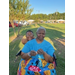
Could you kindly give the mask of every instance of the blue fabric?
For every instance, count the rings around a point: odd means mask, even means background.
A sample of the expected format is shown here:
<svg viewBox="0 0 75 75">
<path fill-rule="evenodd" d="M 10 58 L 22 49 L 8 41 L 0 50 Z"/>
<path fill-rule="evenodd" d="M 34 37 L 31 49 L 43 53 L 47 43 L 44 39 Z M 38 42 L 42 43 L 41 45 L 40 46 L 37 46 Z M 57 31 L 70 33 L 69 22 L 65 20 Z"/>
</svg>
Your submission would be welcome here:
<svg viewBox="0 0 75 75">
<path fill-rule="evenodd" d="M 54 69 L 54 65 L 52 63 L 48 63 L 47 61 L 46 65 L 44 61 L 43 59 L 39 59 L 33 58 L 34 59 L 26 60 L 28 61 L 25 63 L 25 60 L 21 60 L 24 61 L 24 62 L 21 62 L 19 66 L 18 73 L 18 75 L 56 75 L 56 70 Z M 33 71 L 28 68 L 32 65 L 33 66 L 39 67 L 38 68 L 42 71 L 37 72 L 40 74 L 35 74 L 36 71 Z M 38 61 L 37 65 L 36 66 L 36 61 Z M 28 63 L 27 66 L 26 63 L 27 63 Z M 42 63 L 41 64 L 41 65 L 38 64 Z M 46 73 L 44 72 L 47 71 Z M 42 66 L 43 64 L 44 66 Z M 50 74 L 49 72 L 50 70 Z M 40 61 L 41 60 L 43 61 Z M 33 69 L 34 69 L 34 68 L 33 67 Z M 25 71 L 24 72 L 24 70 L 25 70 Z M 29 72 L 29 73 L 28 74 L 28 72 Z M 29 63 L 28 62 L 29 61 Z M 45 65 L 44 65 L 44 64 L 45 64 Z"/>
<path fill-rule="evenodd" d="M 19 63 L 19 68 L 18 68 L 17 75 L 56 75 L 56 70 L 54 69 L 54 65 L 52 66 L 53 63 L 48 63 L 48 62 L 46 62 L 45 60 L 43 60 L 44 59 L 44 56 L 43 55 L 38 54 L 36 56 L 33 56 L 28 60 L 21 59 L 20 63 Z M 41 49 L 48 54 L 53 57 L 53 54 L 55 50 L 54 49 L 53 46 L 48 42 L 46 40 L 43 40 L 43 42 L 39 44 L 37 42 L 36 39 L 34 39 L 27 42 L 24 46 L 22 50 L 23 53 L 27 53 L 30 52 L 32 50 L 36 51 L 37 53 L 38 49 Z M 33 66 L 39 67 L 39 69 L 41 69 L 41 71 L 38 72 L 38 73 L 31 70 L 29 70 L 29 67 L 32 65 Z M 38 64 L 37 61 L 38 61 Z M 41 58 L 39 59 L 39 58 Z M 48 71 L 46 72 L 46 71 Z M 39 74 L 38 74 L 39 73 Z"/>
<path fill-rule="evenodd" d="M 31 51 L 32 50 L 36 51 L 37 53 L 38 49 L 41 49 L 48 54 L 53 57 L 53 55 L 54 51 L 55 51 L 53 47 L 50 43 L 45 40 L 43 40 L 43 42 L 39 44 L 37 43 L 36 39 L 35 39 L 28 41 L 24 46 L 22 50 L 23 53 L 27 53 Z M 39 58 L 44 59 L 44 56 L 39 54 L 35 55 L 37 56 L 32 56 L 32 58 Z"/>
</svg>

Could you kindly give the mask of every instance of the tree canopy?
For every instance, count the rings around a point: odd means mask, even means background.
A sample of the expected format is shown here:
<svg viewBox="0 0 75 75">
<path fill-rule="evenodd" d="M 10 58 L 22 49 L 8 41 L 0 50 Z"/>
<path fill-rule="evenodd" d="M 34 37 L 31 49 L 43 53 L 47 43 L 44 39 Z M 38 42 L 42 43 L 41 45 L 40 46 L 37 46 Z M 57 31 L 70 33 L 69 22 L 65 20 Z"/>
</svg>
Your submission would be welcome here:
<svg viewBox="0 0 75 75">
<path fill-rule="evenodd" d="M 34 19 L 35 21 L 36 18 L 42 20 L 56 20 L 61 19 L 65 20 L 65 13 L 60 13 L 58 12 L 56 13 L 57 12 L 50 14 L 46 15 L 48 14 L 32 14 L 30 17 L 30 19 Z"/>
<path fill-rule="evenodd" d="M 29 4 L 29 0 L 9 0 L 9 20 L 13 19 L 14 21 L 14 19 L 21 20 L 27 19 L 29 15 L 30 15 L 33 10 L 33 8 L 29 9 L 29 7 L 32 5 Z"/>
</svg>

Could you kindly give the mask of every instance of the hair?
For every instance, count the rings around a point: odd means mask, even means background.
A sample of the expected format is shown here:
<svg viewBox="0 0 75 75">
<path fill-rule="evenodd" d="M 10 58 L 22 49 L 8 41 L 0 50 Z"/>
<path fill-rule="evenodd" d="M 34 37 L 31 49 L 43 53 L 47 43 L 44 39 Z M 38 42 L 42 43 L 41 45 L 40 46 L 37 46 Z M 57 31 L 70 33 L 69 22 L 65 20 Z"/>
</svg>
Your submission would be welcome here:
<svg viewBox="0 0 75 75">
<path fill-rule="evenodd" d="M 32 32 L 33 34 L 33 31 L 29 30 L 27 30 L 26 33 L 27 35 L 27 32 Z"/>
<path fill-rule="evenodd" d="M 41 29 L 43 29 L 45 32 L 46 34 L 46 29 L 43 27 L 39 27 L 36 32 L 37 32 Z"/>
</svg>

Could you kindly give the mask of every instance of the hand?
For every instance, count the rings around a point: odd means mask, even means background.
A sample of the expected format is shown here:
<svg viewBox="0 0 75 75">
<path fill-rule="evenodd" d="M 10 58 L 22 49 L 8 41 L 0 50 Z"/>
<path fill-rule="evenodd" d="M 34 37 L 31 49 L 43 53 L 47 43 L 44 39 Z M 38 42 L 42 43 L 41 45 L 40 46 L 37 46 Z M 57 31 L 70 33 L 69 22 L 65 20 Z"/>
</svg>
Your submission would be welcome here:
<svg viewBox="0 0 75 75">
<path fill-rule="evenodd" d="M 44 54 L 45 52 L 41 49 L 40 49 L 36 52 L 39 54 Z"/>
<path fill-rule="evenodd" d="M 34 56 L 38 53 L 32 50 L 31 52 L 30 50 L 30 55 L 33 56 Z"/>
</svg>

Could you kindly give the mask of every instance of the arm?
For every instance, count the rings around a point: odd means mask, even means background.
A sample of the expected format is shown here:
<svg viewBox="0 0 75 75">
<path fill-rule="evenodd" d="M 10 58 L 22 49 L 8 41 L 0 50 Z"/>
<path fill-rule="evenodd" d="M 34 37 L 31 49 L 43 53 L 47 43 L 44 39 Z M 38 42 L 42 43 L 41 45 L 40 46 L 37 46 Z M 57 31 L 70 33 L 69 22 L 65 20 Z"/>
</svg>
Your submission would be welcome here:
<svg viewBox="0 0 75 75">
<path fill-rule="evenodd" d="M 27 39 L 22 38 L 21 43 L 22 41 L 23 46 L 24 45 L 27 43 Z"/>
<path fill-rule="evenodd" d="M 45 52 L 43 53 L 45 54 L 43 54 L 46 61 L 49 62 L 53 62 L 53 57 L 52 57 Z"/>
<path fill-rule="evenodd" d="M 40 49 L 36 52 L 39 54 L 43 54 L 43 55 L 45 59 L 45 61 L 49 62 L 53 62 L 53 57 L 52 57 L 41 49 Z"/>
<path fill-rule="evenodd" d="M 25 53 L 21 52 L 21 58 L 25 59 L 26 60 L 30 59 L 30 55 L 29 57 L 28 53 Z"/>
<path fill-rule="evenodd" d="M 30 50 L 29 54 L 27 53 L 25 53 L 21 52 L 21 57 L 26 60 L 30 59 L 32 57 L 30 56 L 35 56 L 37 53 L 36 52 L 32 50 L 31 52 Z"/>
<path fill-rule="evenodd" d="M 53 62 L 54 58 L 53 57 L 54 51 L 55 51 L 52 45 L 50 43 L 49 45 L 46 53 L 49 55 L 49 59 L 48 57 L 49 62 Z M 44 57 L 46 55 L 45 53 Z"/>
</svg>

